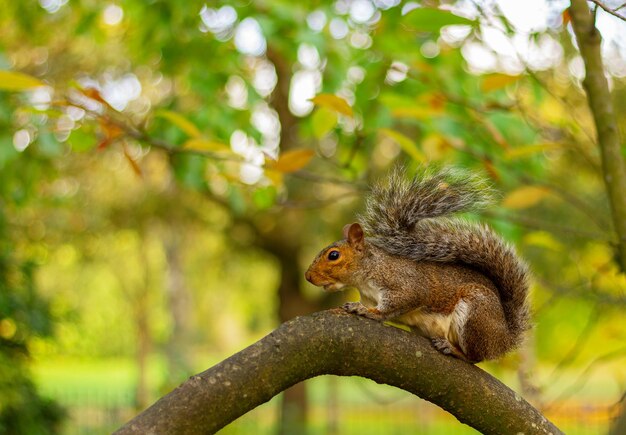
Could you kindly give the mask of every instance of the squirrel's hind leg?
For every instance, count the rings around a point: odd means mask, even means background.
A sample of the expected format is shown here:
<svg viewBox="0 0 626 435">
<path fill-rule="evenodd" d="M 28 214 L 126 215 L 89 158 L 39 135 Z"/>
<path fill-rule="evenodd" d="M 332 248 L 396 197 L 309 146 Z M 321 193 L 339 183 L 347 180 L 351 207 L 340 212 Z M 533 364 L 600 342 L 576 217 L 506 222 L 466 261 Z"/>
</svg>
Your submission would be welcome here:
<svg viewBox="0 0 626 435">
<path fill-rule="evenodd" d="M 497 358 L 506 352 L 511 347 L 509 331 L 499 297 L 492 291 L 485 287 L 482 291 L 474 292 L 472 296 L 464 299 L 468 302 L 468 314 L 459 334 L 460 345 L 468 358 L 475 361 L 479 361 Z"/>
</svg>

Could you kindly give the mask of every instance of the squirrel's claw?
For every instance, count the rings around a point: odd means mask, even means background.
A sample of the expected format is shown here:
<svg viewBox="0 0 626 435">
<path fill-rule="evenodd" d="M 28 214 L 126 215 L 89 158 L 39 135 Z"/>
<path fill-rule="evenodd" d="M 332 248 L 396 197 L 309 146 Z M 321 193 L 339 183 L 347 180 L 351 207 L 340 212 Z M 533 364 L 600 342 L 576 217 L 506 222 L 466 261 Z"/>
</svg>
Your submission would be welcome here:
<svg viewBox="0 0 626 435">
<path fill-rule="evenodd" d="M 346 312 L 354 314 L 368 318 L 376 320 L 381 320 L 382 318 L 379 311 L 374 308 L 369 308 L 365 307 L 362 303 L 358 302 L 346 302 L 342 307 Z"/>
<path fill-rule="evenodd" d="M 452 356 L 472 364 L 463 353 L 447 340 L 444 338 L 432 338 L 431 341 L 434 347 L 443 354 Z"/>
</svg>

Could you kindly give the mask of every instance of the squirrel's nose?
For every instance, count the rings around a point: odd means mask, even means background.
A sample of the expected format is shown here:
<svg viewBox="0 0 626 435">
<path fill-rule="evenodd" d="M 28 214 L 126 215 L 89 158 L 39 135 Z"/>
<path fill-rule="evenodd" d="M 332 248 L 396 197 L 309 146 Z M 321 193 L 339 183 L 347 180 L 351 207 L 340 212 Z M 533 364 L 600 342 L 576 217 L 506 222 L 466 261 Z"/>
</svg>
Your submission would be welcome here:
<svg viewBox="0 0 626 435">
<path fill-rule="evenodd" d="M 311 274 L 309 270 L 308 269 L 305 273 L 305 279 L 310 282 L 312 283 L 312 278 Z"/>
</svg>

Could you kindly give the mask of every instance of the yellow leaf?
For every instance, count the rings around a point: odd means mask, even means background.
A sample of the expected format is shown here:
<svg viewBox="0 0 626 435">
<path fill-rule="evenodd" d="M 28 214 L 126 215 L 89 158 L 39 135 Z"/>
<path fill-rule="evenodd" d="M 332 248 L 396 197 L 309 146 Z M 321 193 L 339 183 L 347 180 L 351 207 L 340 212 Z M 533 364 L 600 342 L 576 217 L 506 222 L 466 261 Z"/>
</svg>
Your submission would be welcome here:
<svg viewBox="0 0 626 435">
<path fill-rule="evenodd" d="M 527 234 L 523 239 L 523 242 L 528 245 L 531 245 L 549 249 L 555 251 L 563 251 L 563 245 L 550 234 L 550 233 L 543 231 L 536 231 Z"/>
<path fill-rule="evenodd" d="M 354 112 L 346 100 L 338 96 L 331 94 L 319 94 L 314 97 L 310 100 L 316 105 L 329 108 L 335 111 L 344 115 L 352 117 Z"/>
<path fill-rule="evenodd" d="M 408 332 L 412 332 L 412 330 L 410 326 L 403 324 L 391 321 L 385 321 L 383 323 L 385 326 L 389 326 L 404 330 L 404 331 Z"/>
<path fill-rule="evenodd" d="M 500 74 L 496 73 L 496 74 L 487 75 L 483 81 L 481 86 L 481 90 L 485 92 L 489 92 L 495 90 L 500 89 L 506 86 L 519 80 L 522 76 L 520 75 L 516 76 L 512 76 L 504 74 Z"/>
<path fill-rule="evenodd" d="M 440 160 L 444 158 L 449 154 L 452 149 L 451 145 L 446 138 L 441 135 L 437 133 L 431 133 L 422 139 L 421 146 L 424 153 L 428 160 L 435 161 Z"/>
<path fill-rule="evenodd" d="M 398 118 L 410 118 L 418 120 L 425 120 L 430 119 L 434 117 L 441 116 L 442 110 L 437 109 L 429 106 L 427 107 L 419 107 L 400 107 L 392 109 L 391 113 L 393 117 Z"/>
<path fill-rule="evenodd" d="M 513 160 L 535 154 L 540 153 L 552 149 L 560 147 L 560 144 L 556 143 L 546 143 L 544 144 L 540 144 L 530 145 L 508 149 L 504 155 L 507 160 Z"/>
<path fill-rule="evenodd" d="M 200 130 L 190 121 L 180 114 L 176 112 L 168 110 L 162 109 L 155 112 L 154 116 L 163 118 L 175 125 L 183 131 L 190 137 L 199 137 L 201 134 Z"/>
<path fill-rule="evenodd" d="M 226 144 L 221 142 L 200 138 L 191 138 L 186 141 L 183 146 L 184 149 L 198 151 L 219 151 L 230 150 L 230 147 Z"/>
<path fill-rule="evenodd" d="M 280 172 L 274 170 L 268 169 L 266 169 L 265 172 L 266 177 L 271 181 L 274 186 L 278 187 L 282 185 L 283 183 L 283 174 Z"/>
<path fill-rule="evenodd" d="M 423 163 L 426 159 L 424 155 L 418 148 L 415 142 L 403 134 L 393 130 L 384 128 L 378 130 L 379 134 L 382 134 L 396 143 L 408 154 L 415 160 Z"/>
<path fill-rule="evenodd" d="M 314 154 L 314 151 L 309 149 L 296 149 L 281 153 L 278 160 L 275 162 L 268 162 L 267 166 L 270 169 L 282 173 L 289 173 L 298 171 L 307 165 L 310 161 Z"/>
<path fill-rule="evenodd" d="M 4 70 L 0 70 L 0 90 L 17 91 L 27 90 L 45 85 L 46 84 L 29 75 L 20 72 Z"/>
<path fill-rule="evenodd" d="M 520 209 L 532 207 L 548 196 L 550 192 L 547 188 L 538 186 L 525 186 L 516 189 L 508 193 L 501 204 L 505 207 L 513 209 Z"/>
</svg>

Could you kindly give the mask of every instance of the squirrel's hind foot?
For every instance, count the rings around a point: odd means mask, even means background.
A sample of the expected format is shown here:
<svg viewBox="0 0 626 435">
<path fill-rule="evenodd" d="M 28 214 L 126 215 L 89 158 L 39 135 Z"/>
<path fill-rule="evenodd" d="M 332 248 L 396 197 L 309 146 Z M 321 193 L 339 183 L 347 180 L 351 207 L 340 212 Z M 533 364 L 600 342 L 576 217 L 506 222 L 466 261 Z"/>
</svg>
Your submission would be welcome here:
<svg viewBox="0 0 626 435">
<path fill-rule="evenodd" d="M 445 355 L 449 355 L 462 360 L 469 363 L 472 363 L 460 350 L 447 340 L 443 338 L 432 338 L 431 341 L 434 347 L 439 351 Z"/>
</svg>

